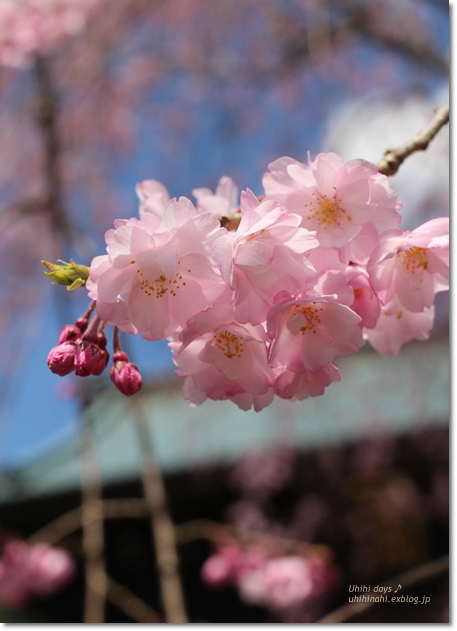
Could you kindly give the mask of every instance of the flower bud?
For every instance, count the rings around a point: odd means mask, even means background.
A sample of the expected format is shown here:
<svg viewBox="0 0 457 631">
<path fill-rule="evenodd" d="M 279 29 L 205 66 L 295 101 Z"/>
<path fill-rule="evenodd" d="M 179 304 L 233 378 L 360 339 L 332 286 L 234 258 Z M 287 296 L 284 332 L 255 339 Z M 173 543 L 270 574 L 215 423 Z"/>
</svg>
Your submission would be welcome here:
<svg viewBox="0 0 457 631">
<path fill-rule="evenodd" d="M 70 374 L 75 369 L 75 358 L 78 346 L 75 342 L 70 340 L 60 344 L 56 347 L 52 348 L 48 355 L 47 362 L 48 366 L 53 373 L 62 376 Z"/>
<path fill-rule="evenodd" d="M 129 362 L 126 354 L 122 352 L 116 352 L 114 356 L 114 363 L 110 370 L 110 377 L 117 389 L 126 396 L 131 396 L 139 392 L 143 384 L 141 375 L 136 364 Z"/>
<path fill-rule="evenodd" d="M 82 337 L 83 332 L 80 327 L 75 324 L 66 324 L 63 328 L 60 334 L 59 339 L 59 344 L 69 341 L 75 341 Z"/>
<path fill-rule="evenodd" d="M 44 260 L 41 261 L 43 265 L 48 268 L 49 272 L 43 272 L 56 284 L 66 285 L 69 291 L 76 289 L 77 287 L 84 286 L 86 281 L 89 276 L 89 269 L 87 266 L 78 264 L 70 258 L 70 264 L 60 260 L 57 265 Z"/>
<path fill-rule="evenodd" d="M 99 375 L 103 371 L 107 364 L 109 356 L 106 350 L 100 348 L 98 344 L 89 340 L 83 340 L 78 347 L 75 357 L 75 372 L 78 376 L 85 377 L 91 375 Z"/>
</svg>

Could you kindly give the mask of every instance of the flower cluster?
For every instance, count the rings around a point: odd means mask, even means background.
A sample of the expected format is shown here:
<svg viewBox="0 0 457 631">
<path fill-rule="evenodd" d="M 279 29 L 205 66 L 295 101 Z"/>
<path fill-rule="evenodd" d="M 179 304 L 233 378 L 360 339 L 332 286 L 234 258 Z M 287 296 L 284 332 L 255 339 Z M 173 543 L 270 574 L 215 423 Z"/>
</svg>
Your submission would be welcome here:
<svg viewBox="0 0 457 631">
<path fill-rule="evenodd" d="M 214 195 L 209 189 L 195 189 L 196 206 L 187 197 L 171 198 L 163 185 L 151 179 L 136 186 L 140 201 L 139 218 L 117 219 L 106 234 L 107 254 L 95 257 L 89 269 L 72 263 L 57 267 L 45 262 L 54 281 L 72 287 L 85 283 L 98 315 L 87 328 L 87 314 L 64 332 L 48 359 L 49 368 L 61 376 L 73 371 L 78 375 L 100 374 L 109 361 L 103 329 L 107 324 L 115 327 L 114 365 L 109 375 L 123 394 L 134 394 L 142 385 L 137 366 L 130 364 L 118 344 L 118 330 L 154 341 L 168 339 L 179 374 L 185 377 L 184 396 L 194 406 L 208 399 L 234 401 L 241 409 L 258 411 L 270 404 L 274 396 L 294 400 L 321 395 L 327 386 L 340 379 L 336 358 L 357 352 L 366 339 L 383 355 L 396 355 L 405 341 L 427 339 L 433 326 L 435 293 L 449 288 L 449 219 L 433 219 L 411 232 L 399 229 L 401 201 L 374 164 L 361 160 L 344 161 L 334 153 L 322 153 L 306 164 L 284 157 L 271 164 L 263 179 L 265 194 L 258 198 L 247 188 L 238 203 L 238 190 L 231 178 L 222 177 Z"/>
<path fill-rule="evenodd" d="M 6 607 L 19 608 L 27 605 L 30 600 L 36 597 L 50 596 L 67 585 L 75 577 L 75 566 L 72 558 L 65 550 L 51 547 L 47 544 L 41 543 L 29 547 L 25 542 L 18 540 L 12 540 L 5 544 L 0 561 L 0 603 Z"/>
<path fill-rule="evenodd" d="M 242 600 L 249 604 L 265 607 L 277 615 L 290 608 L 305 604 L 309 601 L 315 601 L 331 593 L 338 581 L 336 569 L 331 564 L 316 556 L 307 557 L 297 556 L 270 556 L 260 549 L 245 549 L 236 544 L 228 544 L 220 547 L 202 566 L 201 575 L 205 583 L 212 588 L 236 587 Z"/>
<path fill-rule="evenodd" d="M 411 232 L 399 230 L 401 201 L 374 164 L 361 160 L 344 161 L 334 153 L 320 154 L 306 164 L 284 157 L 272 163 L 263 179 L 265 194 L 258 198 L 248 189 L 242 192 L 239 204 L 237 187 L 228 176 L 221 179 L 214 195 L 207 189 L 195 189 L 196 206 L 186 197 L 170 199 L 168 192 L 158 181 L 145 181 L 136 187 L 140 202 L 139 218 L 118 219 L 106 234 L 107 254 L 94 258 L 86 284 L 100 320 L 130 334 L 138 333 L 147 340 L 168 340 L 180 375 L 185 377 L 184 396 L 194 406 L 208 399 L 233 401 L 242 409 L 262 410 L 276 396 L 295 400 L 320 395 L 330 383 L 341 380 L 335 359 L 358 351 L 366 339 L 383 355 L 396 355 L 405 341 L 428 338 L 433 325 L 435 293 L 448 288 L 449 251 L 447 218 L 434 219 Z"/>
</svg>

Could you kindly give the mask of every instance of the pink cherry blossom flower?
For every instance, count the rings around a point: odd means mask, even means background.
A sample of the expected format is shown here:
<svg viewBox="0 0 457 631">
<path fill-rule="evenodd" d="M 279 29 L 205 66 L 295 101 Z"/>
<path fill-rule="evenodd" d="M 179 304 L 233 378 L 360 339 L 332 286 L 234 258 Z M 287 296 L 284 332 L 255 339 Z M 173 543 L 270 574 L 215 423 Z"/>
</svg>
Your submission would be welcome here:
<svg viewBox="0 0 457 631">
<path fill-rule="evenodd" d="M 354 295 L 354 300 L 350 305 L 351 309 L 361 317 L 361 326 L 367 328 L 374 328 L 378 320 L 381 310 L 381 304 L 378 295 L 374 290 L 371 284 L 369 276 L 364 267 L 356 265 L 351 265 L 346 268 L 345 273 L 349 283 L 353 289 Z"/>
<path fill-rule="evenodd" d="M 254 549 L 250 549 L 246 550 L 240 546 L 235 544 L 228 544 L 220 547 L 217 552 L 208 558 L 202 567 L 201 572 L 202 579 L 211 587 L 220 587 L 236 585 L 239 579 L 245 572 L 250 571 L 264 565 L 266 561 L 266 557 L 260 550 Z"/>
<path fill-rule="evenodd" d="M 374 251 L 367 265 L 367 269 L 373 286 L 380 295 L 385 305 L 396 295 L 404 309 L 418 313 L 431 307 L 436 293 L 449 288 L 449 218 L 440 218 L 429 221 L 412 232 L 389 232 L 384 235 L 379 245 Z"/>
<path fill-rule="evenodd" d="M 382 308 L 381 314 L 375 327 L 370 329 L 364 329 L 364 336 L 379 353 L 386 356 L 396 356 L 399 352 L 403 344 L 408 342 L 413 339 L 424 340 L 428 339 L 433 326 L 434 318 L 434 307 L 426 308 L 420 313 L 406 310 L 396 297 L 389 304 Z"/>
<path fill-rule="evenodd" d="M 215 193 L 207 188 L 196 188 L 192 190 L 192 195 L 197 199 L 197 208 L 202 211 L 211 213 L 219 217 L 228 215 L 236 212 L 239 206 L 238 195 L 238 188 L 234 181 L 229 176 L 222 176 L 219 181 Z"/>
<path fill-rule="evenodd" d="M 208 307 L 225 289 L 225 284 L 213 265 L 208 253 L 212 241 L 221 229 L 216 217 L 207 213 L 200 215 L 191 202 L 185 198 L 173 199 L 167 204 L 162 218 L 151 212 L 144 212 L 140 219 L 133 218 L 126 221 L 118 221 L 114 230 L 108 231 L 106 238 L 108 255 L 94 259 L 90 269 L 90 276 L 86 284 L 91 298 L 96 300 L 97 313 L 101 319 L 128 332 L 139 331 L 144 338 L 152 340 L 164 339 L 186 325 L 189 318 Z"/>
<path fill-rule="evenodd" d="M 289 370 L 287 368 L 275 369 L 275 379 L 274 390 L 275 394 L 284 399 L 303 400 L 309 397 L 319 396 L 323 394 L 326 387 L 332 383 L 341 380 L 338 368 L 333 362 L 331 362 L 315 373 L 305 370 L 301 373 L 297 373 Z"/>
<path fill-rule="evenodd" d="M 338 155 L 331 153 L 320 153 L 313 162 L 309 156 L 307 165 L 287 157 L 277 160 L 269 165 L 270 172 L 264 175 L 263 182 L 267 197 L 277 199 L 289 212 L 299 214 L 302 218 L 302 226 L 316 231 L 319 242 L 325 247 L 345 248 L 341 253 L 346 262 L 366 262 L 377 242 L 380 233 L 398 226 L 401 217 L 396 211 L 401 205 L 399 199 L 390 188 L 386 176 L 379 174 L 375 165 L 363 160 L 352 160 L 346 163 Z"/>
<path fill-rule="evenodd" d="M 140 200 L 139 213 L 140 218 L 144 212 L 150 212 L 160 218 L 163 217 L 166 205 L 170 200 L 170 196 L 165 186 L 156 180 L 146 180 L 136 185 L 136 192 Z"/>
<path fill-rule="evenodd" d="M 75 572 L 75 566 L 72 558 L 65 550 L 56 548 L 44 543 L 40 543 L 31 547 L 28 560 L 30 577 L 30 583 L 33 594 L 40 595 L 51 595 L 66 585 L 74 578 Z"/>
<path fill-rule="evenodd" d="M 190 320 L 187 328 L 182 331 L 179 341 L 170 341 L 176 365 L 181 369 L 178 374 L 187 377 L 184 387 L 184 395 L 186 399 L 198 405 L 208 398 L 216 400 L 232 399 L 241 409 L 250 409 L 253 405 L 257 411 L 270 403 L 273 397 L 274 374 L 268 364 L 266 340 L 266 333 L 262 325 L 239 324 L 233 316 L 233 307 L 223 303 L 217 303 L 214 307 L 198 314 Z"/>
<path fill-rule="evenodd" d="M 241 598 L 248 603 L 263 606 L 274 612 L 280 612 L 321 597 L 334 588 L 336 580 L 336 572 L 332 566 L 318 558 L 305 558 L 296 556 L 270 558 L 261 566 L 241 574 L 238 583 Z"/>
<path fill-rule="evenodd" d="M 361 318 L 352 309 L 338 302 L 331 296 L 295 299 L 291 297 L 281 299 L 269 312 L 267 320 L 268 332 L 273 340 L 270 350 L 270 362 L 274 368 L 285 368 L 297 373 L 308 371 L 315 373 L 321 370 L 337 356 L 356 352 L 363 343 L 362 332 L 360 326 Z"/>
<path fill-rule="evenodd" d="M 47 544 L 40 543 L 30 547 L 25 542 L 18 540 L 8 541 L 4 547 L 0 562 L 0 603 L 10 608 L 19 608 L 25 606 L 34 596 L 49 596 L 68 584 L 75 577 L 75 567 L 72 558 L 65 550 L 51 547 Z"/>
<path fill-rule="evenodd" d="M 300 227 L 301 218 L 285 211 L 274 201 L 259 202 L 250 190 L 242 193 L 241 200 L 241 221 L 236 232 L 224 232 L 213 242 L 212 253 L 214 258 L 220 265 L 223 278 L 234 291 L 235 318 L 242 323 L 249 322 L 255 325 L 263 322 L 276 294 L 283 290 L 293 293 L 299 291 L 306 281 L 315 275 L 315 270 L 303 255 L 319 245 L 312 232 Z"/>
</svg>

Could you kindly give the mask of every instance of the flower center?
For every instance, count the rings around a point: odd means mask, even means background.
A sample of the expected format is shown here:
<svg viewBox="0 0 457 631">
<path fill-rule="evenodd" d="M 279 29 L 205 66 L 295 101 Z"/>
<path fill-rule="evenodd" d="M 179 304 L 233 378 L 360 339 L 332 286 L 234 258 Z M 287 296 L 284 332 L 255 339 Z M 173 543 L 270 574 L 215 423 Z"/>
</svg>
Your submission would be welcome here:
<svg viewBox="0 0 457 631">
<path fill-rule="evenodd" d="M 323 311 L 323 307 L 317 307 L 309 305 L 297 305 L 292 308 L 290 320 L 295 317 L 303 316 L 306 323 L 302 325 L 299 330 L 303 336 L 307 332 L 311 332 L 316 333 L 316 328 L 321 322 L 319 315 L 319 311 Z M 314 301 L 312 305 L 317 305 Z"/>
<path fill-rule="evenodd" d="M 421 267 L 425 270 L 428 268 L 427 249 L 416 246 L 414 246 L 405 251 L 397 253 L 397 257 L 398 256 L 402 258 L 402 262 L 408 272 L 415 273 L 419 271 Z"/>
<path fill-rule="evenodd" d="M 244 351 L 244 344 L 245 342 L 243 338 L 228 331 L 219 331 L 213 338 L 212 343 L 223 352 L 226 357 L 230 359 L 235 357 L 240 358 Z"/>
<path fill-rule="evenodd" d="M 162 274 L 158 278 L 151 280 L 145 277 L 142 271 L 138 267 L 137 271 L 140 281 L 140 289 L 148 296 L 153 296 L 156 298 L 161 298 L 169 292 L 172 297 L 176 296 L 176 291 L 180 289 L 181 287 L 186 285 L 186 283 L 183 279 L 183 275 L 179 269 L 175 274 L 175 278 L 168 278 Z M 191 273 L 191 269 L 187 269 L 187 273 Z M 132 259 L 131 264 L 137 263 Z M 178 261 L 178 265 L 180 265 L 181 261 Z"/>
<path fill-rule="evenodd" d="M 352 220 L 351 216 L 346 215 L 346 211 L 341 204 L 341 200 L 336 198 L 331 198 L 326 195 L 316 197 L 316 193 L 312 193 L 312 195 L 317 198 L 312 202 L 304 204 L 307 213 L 306 218 L 309 220 L 316 220 L 319 226 L 322 226 L 324 230 L 332 226 L 341 226 L 342 221 L 344 218 L 348 221 Z"/>
</svg>

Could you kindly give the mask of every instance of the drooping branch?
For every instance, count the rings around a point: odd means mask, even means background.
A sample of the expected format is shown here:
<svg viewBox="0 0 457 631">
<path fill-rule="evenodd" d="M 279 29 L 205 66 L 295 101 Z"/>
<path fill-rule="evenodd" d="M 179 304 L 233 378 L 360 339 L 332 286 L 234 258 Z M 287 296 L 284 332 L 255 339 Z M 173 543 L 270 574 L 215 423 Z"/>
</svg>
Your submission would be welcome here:
<svg viewBox="0 0 457 631">
<path fill-rule="evenodd" d="M 141 472 L 146 502 L 149 510 L 152 534 L 155 545 L 155 551 L 161 595 L 163 604 L 165 621 L 169 623 L 181 624 L 188 622 L 179 572 L 179 562 L 177 552 L 174 527 L 167 506 L 164 482 L 153 449 L 152 440 L 146 418 L 140 402 L 133 402 L 135 426 L 137 430 L 141 453 Z"/>
<path fill-rule="evenodd" d="M 43 154 L 44 196 L 43 204 L 48 214 L 53 228 L 56 234 L 68 242 L 73 234 L 63 202 L 61 164 L 60 166 L 61 152 L 61 146 L 58 131 L 58 122 L 59 100 L 54 87 L 48 61 L 44 56 L 37 55 L 35 65 L 35 71 L 37 82 L 37 97 L 36 118 L 43 144 Z"/>
<path fill-rule="evenodd" d="M 379 172 L 389 176 L 395 174 L 406 158 L 417 151 L 422 151 L 426 150 L 430 142 L 437 134 L 443 126 L 449 122 L 449 106 L 441 106 L 436 111 L 434 118 L 423 129 L 407 142 L 396 148 L 386 150 L 382 159 L 377 164 Z"/>
<path fill-rule="evenodd" d="M 414 568 L 399 575 L 383 583 L 382 587 L 390 587 L 393 594 L 396 588 L 400 585 L 403 593 L 406 590 L 413 589 L 431 580 L 445 575 L 449 570 L 449 557 L 445 556 Z M 348 623 L 352 621 L 360 614 L 379 604 L 375 602 L 355 602 L 344 605 L 317 621 L 318 623 L 325 624 Z M 370 592 L 364 594 L 370 597 Z M 375 592 L 378 596 L 380 592 Z"/>
<path fill-rule="evenodd" d="M 105 571 L 104 550 L 104 531 L 102 495 L 102 486 L 90 420 L 84 414 L 84 425 L 80 437 L 80 450 L 82 481 L 81 521 L 83 532 L 83 550 L 85 558 L 85 573 L 86 587 L 84 607 L 84 622 L 94 624 L 104 623 L 105 619 L 105 601 L 107 589 L 107 579 Z"/>
<path fill-rule="evenodd" d="M 240 528 L 229 524 L 222 524 L 208 520 L 196 520 L 179 525 L 175 528 L 177 544 L 184 544 L 197 539 L 205 539 L 221 545 L 235 541 L 245 545 L 261 545 L 286 555 L 291 554 L 297 554 L 303 556 L 318 556 L 327 561 L 333 556 L 329 548 L 323 545 L 316 545 L 264 533 L 259 533 Z"/>
</svg>

